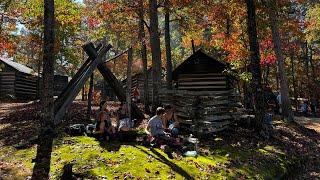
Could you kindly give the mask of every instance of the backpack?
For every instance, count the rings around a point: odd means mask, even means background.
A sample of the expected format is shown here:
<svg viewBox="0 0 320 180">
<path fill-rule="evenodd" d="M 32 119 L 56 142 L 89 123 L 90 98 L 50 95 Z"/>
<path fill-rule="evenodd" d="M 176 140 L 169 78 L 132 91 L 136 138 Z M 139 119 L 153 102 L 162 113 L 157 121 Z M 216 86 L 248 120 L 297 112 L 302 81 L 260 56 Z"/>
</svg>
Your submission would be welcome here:
<svg viewBox="0 0 320 180">
<path fill-rule="evenodd" d="M 83 124 L 73 124 L 75 125 L 70 125 L 70 126 L 66 128 L 66 133 L 68 133 L 70 135 L 77 136 L 84 135 L 85 131 L 85 125 Z"/>
</svg>

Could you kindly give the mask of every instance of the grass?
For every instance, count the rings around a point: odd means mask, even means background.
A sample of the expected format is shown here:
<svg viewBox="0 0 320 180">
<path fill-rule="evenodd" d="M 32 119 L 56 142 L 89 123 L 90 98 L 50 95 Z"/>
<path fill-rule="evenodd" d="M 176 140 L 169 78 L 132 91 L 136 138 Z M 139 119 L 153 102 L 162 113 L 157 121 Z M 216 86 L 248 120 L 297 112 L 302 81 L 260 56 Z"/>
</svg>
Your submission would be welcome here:
<svg viewBox="0 0 320 180">
<path fill-rule="evenodd" d="M 88 179 L 122 179 L 126 178 L 143 179 L 149 178 L 162 179 L 192 179 L 222 179 L 243 178 L 262 179 L 275 178 L 286 171 L 286 164 L 287 160 L 284 153 L 272 146 L 268 145 L 254 149 L 243 149 L 235 147 L 231 145 L 214 147 L 203 152 L 197 157 L 181 157 L 177 159 L 169 159 L 166 154 L 159 149 L 148 148 L 137 144 L 128 144 L 124 145 L 116 142 L 110 144 L 102 145 L 93 138 L 82 136 L 77 137 L 63 137 L 55 140 L 52 155 L 50 175 L 52 179 L 59 179 L 62 173 L 63 166 L 68 163 L 74 164 L 73 171 L 81 174 L 85 174 Z M 32 160 L 35 156 L 36 152 L 36 147 L 34 146 L 27 149 L 21 150 L 17 150 L 12 147 L 3 147 L 0 151 L 0 160 L 11 164 L 13 168 L 9 173 L 13 173 L 16 178 L 23 178 L 31 174 L 33 165 Z M 223 141 L 218 138 L 217 141 Z"/>
</svg>

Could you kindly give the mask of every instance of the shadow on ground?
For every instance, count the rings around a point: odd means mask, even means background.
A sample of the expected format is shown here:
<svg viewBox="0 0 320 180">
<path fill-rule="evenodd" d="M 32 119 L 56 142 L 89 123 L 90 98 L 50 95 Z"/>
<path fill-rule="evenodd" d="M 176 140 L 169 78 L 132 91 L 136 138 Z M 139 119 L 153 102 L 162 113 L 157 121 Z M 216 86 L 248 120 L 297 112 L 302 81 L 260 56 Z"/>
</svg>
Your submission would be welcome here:
<svg viewBox="0 0 320 180">
<path fill-rule="evenodd" d="M 13 146 L 21 148 L 27 148 L 33 146 L 37 141 L 37 136 L 40 131 L 39 131 L 41 120 L 41 114 L 40 109 L 41 107 L 39 102 L 33 102 L 29 103 L 8 104 L 2 105 L 0 111 L 2 112 L 0 116 L 0 144 L 4 146 Z M 80 103 L 76 102 L 68 109 L 70 109 L 61 124 L 57 127 L 57 131 L 60 135 L 66 126 L 77 123 L 82 123 L 87 124 L 92 122 L 86 119 L 86 107 L 85 103 Z M 10 105 L 12 107 L 7 107 Z"/>
</svg>

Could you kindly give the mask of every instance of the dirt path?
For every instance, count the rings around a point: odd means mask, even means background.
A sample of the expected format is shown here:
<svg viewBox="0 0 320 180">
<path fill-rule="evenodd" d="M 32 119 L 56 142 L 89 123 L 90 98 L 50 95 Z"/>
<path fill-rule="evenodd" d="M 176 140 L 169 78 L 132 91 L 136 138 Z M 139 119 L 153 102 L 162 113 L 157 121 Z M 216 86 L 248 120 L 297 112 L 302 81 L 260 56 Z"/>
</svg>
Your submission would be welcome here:
<svg viewBox="0 0 320 180">
<path fill-rule="evenodd" d="M 7 115 L 10 114 L 10 113 L 22 108 L 24 108 L 26 105 L 34 103 L 32 101 L 28 103 L 0 103 L 0 118 L 2 118 Z"/>
<path fill-rule="evenodd" d="M 306 128 L 313 129 L 319 133 L 320 133 L 320 118 L 304 117 L 295 117 L 295 121 L 302 125 L 306 127 Z"/>
</svg>

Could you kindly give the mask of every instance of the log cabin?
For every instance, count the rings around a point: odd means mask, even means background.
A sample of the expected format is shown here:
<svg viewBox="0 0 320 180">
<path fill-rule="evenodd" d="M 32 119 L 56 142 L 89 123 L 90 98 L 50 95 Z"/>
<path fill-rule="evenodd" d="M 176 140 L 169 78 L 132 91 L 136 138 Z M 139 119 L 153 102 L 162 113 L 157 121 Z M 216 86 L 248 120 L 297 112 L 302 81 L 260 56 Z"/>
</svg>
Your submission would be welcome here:
<svg viewBox="0 0 320 180">
<path fill-rule="evenodd" d="M 5 58 L 0 58 L 0 98 L 6 98 L 22 100 L 33 100 L 37 98 L 37 73 L 36 73 L 30 68 L 26 66 Z"/>
<path fill-rule="evenodd" d="M 170 104 L 174 106 L 176 114 L 182 126 L 183 127 L 195 134 L 207 134 L 223 130 L 227 128 L 239 117 L 239 113 L 237 111 L 241 104 L 239 104 L 239 97 L 235 91 L 233 84 L 233 77 L 228 75 L 227 71 L 229 68 L 227 63 L 220 61 L 216 58 L 209 55 L 200 49 L 201 50 L 196 51 L 176 68 L 173 70 L 173 90 L 163 89 L 160 92 L 160 98 L 163 104 Z"/>
<path fill-rule="evenodd" d="M 173 75 L 173 79 L 174 87 L 179 90 L 200 91 L 221 92 L 225 92 L 230 89 L 232 84 L 230 83 L 229 78 L 224 71 L 228 69 L 227 63 L 221 62 L 205 53 L 202 49 L 195 52 L 175 69 L 174 68 Z"/>
<path fill-rule="evenodd" d="M 37 73 L 32 69 L 24 65 L 5 58 L 0 57 L 0 99 L 5 99 L 5 98 L 21 100 L 34 100 L 39 98 L 41 90 L 41 77 L 39 78 Z M 54 96 L 58 96 L 67 85 L 68 83 L 68 76 L 61 75 L 55 74 L 54 77 Z"/>
</svg>

